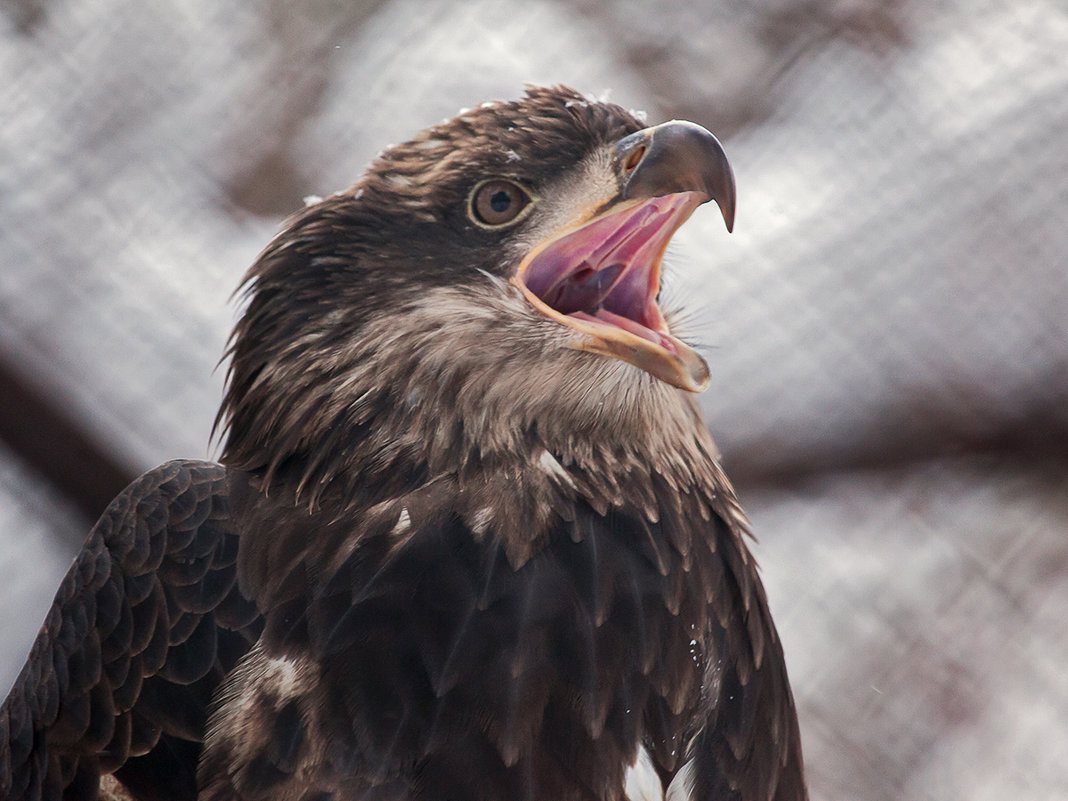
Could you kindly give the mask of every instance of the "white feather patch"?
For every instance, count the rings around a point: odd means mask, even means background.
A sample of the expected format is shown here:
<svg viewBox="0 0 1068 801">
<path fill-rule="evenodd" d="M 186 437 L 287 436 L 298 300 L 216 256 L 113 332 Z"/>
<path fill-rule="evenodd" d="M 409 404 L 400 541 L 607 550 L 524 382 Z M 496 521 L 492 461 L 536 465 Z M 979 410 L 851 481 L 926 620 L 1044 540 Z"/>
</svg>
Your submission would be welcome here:
<svg viewBox="0 0 1068 801">
<path fill-rule="evenodd" d="M 112 775 L 107 774 L 100 777 L 98 800 L 102 801 L 136 801 L 125 787 Z"/>
<path fill-rule="evenodd" d="M 270 687 L 282 701 L 304 694 L 307 690 L 308 676 L 305 660 L 282 657 L 277 657 L 272 659 L 265 660 L 260 677 L 261 686 Z"/>
<path fill-rule="evenodd" d="M 694 760 L 690 759 L 679 770 L 674 777 L 668 787 L 664 801 L 690 801 L 693 795 L 694 789 Z"/>
<path fill-rule="evenodd" d="M 406 507 L 402 507 L 402 508 L 394 527 L 390 532 L 392 536 L 398 536 L 404 533 L 409 529 L 411 524 L 410 515 Z"/>
<path fill-rule="evenodd" d="M 477 535 L 482 535 L 486 533 L 489 528 L 495 513 L 493 509 L 489 507 L 485 507 L 476 511 L 470 523 L 472 531 Z"/>
<path fill-rule="evenodd" d="M 551 476 L 561 481 L 571 488 L 575 490 L 575 485 L 571 476 L 555 457 L 547 450 L 543 450 L 539 458 L 539 464 L 544 471 Z"/>
<path fill-rule="evenodd" d="M 634 763 L 626 770 L 624 788 L 627 801 L 664 801 L 663 789 L 659 777 L 649 754 L 644 746 L 640 746 Z"/>
</svg>

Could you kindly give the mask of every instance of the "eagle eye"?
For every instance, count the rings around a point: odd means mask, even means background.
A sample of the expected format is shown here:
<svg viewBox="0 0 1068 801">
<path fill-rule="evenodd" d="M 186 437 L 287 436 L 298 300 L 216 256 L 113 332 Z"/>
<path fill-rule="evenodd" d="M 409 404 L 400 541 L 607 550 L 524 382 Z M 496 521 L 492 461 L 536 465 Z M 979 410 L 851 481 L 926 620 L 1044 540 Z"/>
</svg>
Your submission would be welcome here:
<svg viewBox="0 0 1068 801">
<path fill-rule="evenodd" d="M 532 197 L 525 188 L 510 180 L 495 178 L 478 183 L 470 195 L 468 206 L 468 215 L 477 224 L 486 228 L 501 228 L 518 221 L 531 204 Z"/>
</svg>

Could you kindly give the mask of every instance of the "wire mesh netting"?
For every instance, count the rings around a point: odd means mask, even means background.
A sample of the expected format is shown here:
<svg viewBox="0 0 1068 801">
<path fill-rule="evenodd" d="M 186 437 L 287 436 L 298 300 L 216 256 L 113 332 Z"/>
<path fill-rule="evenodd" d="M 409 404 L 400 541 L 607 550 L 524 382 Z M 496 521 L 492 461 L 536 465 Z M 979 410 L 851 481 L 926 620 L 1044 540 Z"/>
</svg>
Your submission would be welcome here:
<svg viewBox="0 0 1068 801">
<path fill-rule="evenodd" d="M 133 472 L 177 456 L 204 456 L 224 375 L 215 369 L 235 312 L 228 298 L 248 264 L 304 196 L 343 189 L 380 148 L 481 100 L 519 95 L 525 82 L 568 84 L 647 111 L 650 121 L 688 117 L 722 134 L 740 186 L 736 232 L 728 237 L 714 209 L 702 209 L 677 237 L 666 294 L 713 368 L 703 407 L 760 535 L 759 552 L 799 698 L 814 797 L 872 799 L 1061 798 L 1068 785 L 1068 636 L 1068 508 L 1068 264 L 1068 12 L 1058 0 L 922 2 L 862 0 L 725 0 L 700 4 L 539 0 L 520 5 L 497 2 L 231 3 L 138 4 L 127 0 L 10 0 L 0 13 L 0 357 L 75 417 Z M 26 653 L 51 593 L 28 592 L 26 581 L 53 587 L 84 525 L 8 451 L 0 453 L 0 564 L 25 580 L 3 584 L 0 623 L 13 653 Z M 3 688 L 22 657 L 1 662 Z"/>
</svg>

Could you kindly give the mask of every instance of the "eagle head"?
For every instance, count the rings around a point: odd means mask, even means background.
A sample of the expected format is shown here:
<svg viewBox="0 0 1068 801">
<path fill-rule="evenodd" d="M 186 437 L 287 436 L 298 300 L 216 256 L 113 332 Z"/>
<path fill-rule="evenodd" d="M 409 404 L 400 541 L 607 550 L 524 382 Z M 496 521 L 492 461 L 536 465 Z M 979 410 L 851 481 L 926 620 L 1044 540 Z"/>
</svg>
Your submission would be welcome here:
<svg viewBox="0 0 1068 801">
<path fill-rule="evenodd" d="M 228 389 L 220 415 L 227 432 L 224 460 L 249 470 L 296 471 L 301 485 L 324 486 L 344 470 L 345 461 L 378 467 L 384 475 L 418 463 L 433 472 L 442 460 L 483 461 L 517 450 L 517 440 L 535 435 L 558 451 L 585 433 L 594 440 L 665 426 L 665 405 L 692 424 L 692 403 L 679 397 L 706 388 L 710 375 L 703 358 L 673 333 L 658 304 L 662 257 L 669 238 L 699 204 L 715 199 L 730 229 L 736 200 L 732 172 L 717 138 L 695 123 L 674 121 L 649 128 L 622 107 L 559 88 L 531 88 L 521 100 L 483 104 L 382 152 L 354 186 L 300 211 L 265 250 L 245 278 L 248 305 L 234 332 Z"/>
</svg>

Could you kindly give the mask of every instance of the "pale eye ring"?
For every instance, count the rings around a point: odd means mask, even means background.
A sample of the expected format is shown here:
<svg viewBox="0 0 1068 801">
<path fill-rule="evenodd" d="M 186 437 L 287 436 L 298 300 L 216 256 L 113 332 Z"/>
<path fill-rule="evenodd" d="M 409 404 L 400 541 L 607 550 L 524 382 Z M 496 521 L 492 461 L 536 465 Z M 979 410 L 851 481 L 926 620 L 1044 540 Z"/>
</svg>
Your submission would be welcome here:
<svg viewBox="0 0 1068 801">
<path fill-rule="evenodd" d="M 530 210 L 533 199 L 527 189 L 514 181 L 502 178 L 491 178 L 481 182 L 474 187 L 470 194 L 468 202 L 468 216 L 481 227 L 493 229 L 502 228 L 518 223 Z"/>
</svg>

